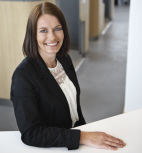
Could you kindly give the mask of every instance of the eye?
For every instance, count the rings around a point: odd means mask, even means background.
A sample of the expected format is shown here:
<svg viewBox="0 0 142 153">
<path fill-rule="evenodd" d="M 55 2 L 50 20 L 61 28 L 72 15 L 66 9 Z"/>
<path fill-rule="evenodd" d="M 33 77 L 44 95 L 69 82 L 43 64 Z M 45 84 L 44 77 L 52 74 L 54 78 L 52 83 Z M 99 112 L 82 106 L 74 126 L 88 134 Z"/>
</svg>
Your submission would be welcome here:
<svg viewBox="0 0 142 153">
<path fill-rule="evenodd" d="M 59 31 L 63 29 L 61 28 L 56 28 L 55 31 Z"/>
<path fill-rule="evenodd" d="M 46 30 L 42 30 L 39 32 L 43 33 L 46 33 Z"/>
</svg>

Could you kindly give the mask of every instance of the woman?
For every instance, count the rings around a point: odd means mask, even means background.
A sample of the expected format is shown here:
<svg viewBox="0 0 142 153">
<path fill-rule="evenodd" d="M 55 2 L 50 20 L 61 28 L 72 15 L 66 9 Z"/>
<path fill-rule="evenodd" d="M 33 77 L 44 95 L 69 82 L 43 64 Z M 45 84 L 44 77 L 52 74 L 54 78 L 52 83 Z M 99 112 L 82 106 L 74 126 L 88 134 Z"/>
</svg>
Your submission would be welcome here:
<svg viewBox="0 0 142 153">
<path fill-rule="evenodd" d="M 22 135 L 21 138 L 25 144 L 38 147 L 66 147 L 69 149 L 77 149 L 81 143 L 82 144 L 98 148 L 103 148 L 116 150 L 118 147 L 122 147 L 125 145 L 123 141 L 101 132 L 84 132 L 79 130 L 71 129 L 70 128 L 86 124 L 80 108 L 80 90 L 74 68 L 70 56 L 68 55 L 69 47 L 69 36 L 65 20 L 63 15 L 59 8 L 51 3 L 45 2 L 36 6 L 31 12 L 28 21 L 25 39 L 23 45 L 23 52 L 26 57 L 15 70 L 12 78 L 11 95 L 11 99 L 13 103 L 17 122 L 20 131 Z"/>
</svg>

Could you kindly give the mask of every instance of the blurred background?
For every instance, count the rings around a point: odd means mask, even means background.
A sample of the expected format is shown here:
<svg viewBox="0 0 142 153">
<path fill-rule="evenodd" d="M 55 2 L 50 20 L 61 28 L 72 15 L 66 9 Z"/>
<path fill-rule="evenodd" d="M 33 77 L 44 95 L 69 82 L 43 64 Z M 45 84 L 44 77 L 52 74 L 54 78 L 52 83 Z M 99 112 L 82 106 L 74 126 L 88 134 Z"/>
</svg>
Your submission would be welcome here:
<svg viewBox="0 0 142 153">
<path fill-rule="evenodd" d="M 87 123 L 93 122 L 137 109 L 142 108 L 142 71 L 140 66 L 142 63 L 141 59 L 142 55 L 141 37 L 142 33 L 141 27 L 142 25 L 142 20 L 140 19 L 142 0 L 68 0 L 44 0 L 53 3 L 59 7 L 65 16 L 69 32 L 70 40 L 71 44 L 70 53 L 77 75 L 81 90 L 80 101 L 83 114 Z M 24 57 L 22 53 L 22 46 L 25 34 L 27 21 L 30 12 L 33 7 L 44 1 L 36 0 L 10 0 L 0 1 L 0 131 L 14 131 L 18 130 L 14 114 L 13 106 L 10 100 L 10 94 L 11 78 L 15 69 Z"/>
</svg>

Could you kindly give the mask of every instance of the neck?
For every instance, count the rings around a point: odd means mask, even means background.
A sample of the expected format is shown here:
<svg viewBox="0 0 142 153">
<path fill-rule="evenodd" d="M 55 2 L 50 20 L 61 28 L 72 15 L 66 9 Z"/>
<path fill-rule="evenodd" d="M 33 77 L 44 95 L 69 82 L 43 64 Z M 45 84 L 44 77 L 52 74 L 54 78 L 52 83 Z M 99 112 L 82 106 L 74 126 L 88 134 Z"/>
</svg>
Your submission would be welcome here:
<svg viewBox="0 0 142 153">
<path fill-rule="evenodd" d="M 40 56 L 41 56 L 45 63 L 48 68 L 52 68 L 56 67 L 57 63 L 56 58 L 56 54 L 41 54 L 39 51 Z"/>
</svg>

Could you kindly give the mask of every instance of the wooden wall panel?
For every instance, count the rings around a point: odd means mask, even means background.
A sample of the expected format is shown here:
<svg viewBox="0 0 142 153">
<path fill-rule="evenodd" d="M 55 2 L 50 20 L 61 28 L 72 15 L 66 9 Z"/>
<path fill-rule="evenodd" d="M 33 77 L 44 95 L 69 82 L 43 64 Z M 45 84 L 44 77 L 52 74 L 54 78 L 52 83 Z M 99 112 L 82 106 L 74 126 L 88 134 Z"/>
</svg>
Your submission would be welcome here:
<svg viewBox="0 0 142 153">
<path fill-rule="evenodd" d="M 79 7 L 80 5 L 79 11 L 80 9 L 79 17 L 80 15 L 80 20 L 85 22 L 85 32 L 84 43 L 85 41 L 84 47 L 84 49 L 86 53 L 89 48 L 89 15 L 90 11 L 89 13 L 90 5 L 88 4 L 90 4 L 88 0 L 79 0 L 79 5 L 80 3 Z"/>
<path fill-rule="evenodd" d="M 89 35 L 90 37 L 94 37 L 99 36 L 103 29 L 104 29 L 105 17 L 105 8 L 104 4 L 102 0 L 90 0 L 90 27 L 89 31 L 90 29 Z"/>
<path fill-rule="evenodd" d="M 99 1 L 98 0 L 94 1 L 95 0 L 90 0 L 90 30 L 89 28 L 90 32 L 90 37 L 92 37 L 98 35 L 98 34 L 99 28 L 98 30 L 99 24 L 98 20 L 99 18 Z"/>
<path fill-rule="evenodd" d="M 14 71 L 17 66 L 21 62 L 24 57 L 22 53 L 22 46 L 25 34 L 28 17 L 30 12 L 34 6 L 42 2 L 43 1 L 28 2 L 8 1 L 0 1 L 0 98 L 8 99 L 10 98 L 10 94 L 11 78 Z M 55 5 L 55 0 L 49 0 L 49 1 L 54 3 Z"/>
</svg>

